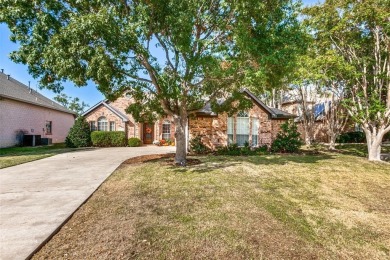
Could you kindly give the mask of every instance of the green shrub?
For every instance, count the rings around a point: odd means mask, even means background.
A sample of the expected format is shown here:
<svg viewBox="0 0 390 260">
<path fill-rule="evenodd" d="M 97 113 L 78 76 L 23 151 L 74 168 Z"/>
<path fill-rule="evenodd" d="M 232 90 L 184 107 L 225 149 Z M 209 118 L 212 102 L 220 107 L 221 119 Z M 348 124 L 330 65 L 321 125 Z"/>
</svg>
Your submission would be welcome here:
<svg viewBox="0 0 390 260">
<path fill-rule="evenodd" d="M 230 144 L 227 146 L 219 148 L 216 152 L 216 154 L 220 155 L 237 156 L 242 156 L 240 155 L 247 156 L 260 155 L 265 154 L 268 152 L 268 148 L 266 145 L 259 147 L 256 148 L 250 147 L 248 142 L 246 142 L 243 147 L 239 147 L 238 145 L 234 143 Z"/>
<path fill-rule="evenodd" d="M 281 131 L 278 133 L 276 138 L 273 142 L 271 146 L 271 151 L 274 152 L 291 152 L 289 153 L 297 152 L 302 145 L 303 143 L 300 137 L 300 133 L 297 131 L 297 127 L 295 123 L 292 121 L 287 121 L 281 125 Z"/>
<path fill-rule="evenodd" d="M 142 145 L 142 141 L 138 138 L 134 137 L 130 138 L 129 138 L 128 142 L 128 146 L 131 147 L 138 147 Z"/>
<path fill-rule="evenodd" d="M 365 143 L 366 141 L 365 134 L 362 132 L 358 132 L 358 131 L 356 132 L 348 132 L 340 134 L 336 141 L 336 142 L 341 143 Z"/>
<path fill-rule="evenodd" d="M 127 142 L 125 134 L 125 132 L 119 131 L 95 131 L 91 133 L 91 138 L 93 146 L 102 147 L 122 147 L 126 146 Z"/>
<path fill-rule="evenodd" d="M 75 123 L 70 130 L 67 137 L 66 136 L 65 142 L 67 147 L 86 147 L 91 146 L 91 135 L 90 128 L 88 122 L 86 122 L 84 117 L 78 117 L 75 122 Z"/>
<path fill-rule="evenodd" d="M 190 140 L 190 147 L 191 151 L 197 154 L 204 154 L 210 151 L 210 149 L 204 144 L 203 143 L 201 139 L 201 136 L 196 136 Z"/>
</svg>

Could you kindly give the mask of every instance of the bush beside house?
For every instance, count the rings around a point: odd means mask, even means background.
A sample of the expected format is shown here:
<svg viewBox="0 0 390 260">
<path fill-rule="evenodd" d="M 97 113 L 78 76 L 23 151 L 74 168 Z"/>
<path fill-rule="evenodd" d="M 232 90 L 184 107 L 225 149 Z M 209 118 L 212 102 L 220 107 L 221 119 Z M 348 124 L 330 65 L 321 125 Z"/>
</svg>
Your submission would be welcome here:
<svg viewBox="0 0 390 260">
<path fill-rule="evenodd" d="M 277 135 L 276 139 L 273 142 L 271 146 L 271 151 L 274 152 L 279 152 L 286 153 L 284 152 L 293 153 L 298 152 L 300 147 L 303 145 L 302 138 L 301 140 L 300 134 L 297 129 L 297 127 L 295 123 L 291 121 L 287 121 L 281 125 L 281 130 Z"/>
<path fill-rule="evenodd" d="M 71 128 L 65 140 L 66 146 L 69 147 L 73 148 L 78 147 L 86 147 L 91 146 L 91 134 L 89 125 L 86 121 L 84 117 L 78 117 L 75 122 L 75 124 Z"/>
<path fill-rule="evenodd" d="M 224 147 L 218 149 L 216 152 L 217 155 L 239 156 L 245 156 L 260 155 L 268 153 L 268 149 L 267 145 L 265 145 L 258 147 L 254 148 L 250 147 L 248 142 L 246 142 L 243 147 L 239 147 L 238 145 L 234 143 Z"/>
<path fill-rule="evenodd" d="M 190 140 L 190 148 L 191 152 L 195 153 L 196 154 L 204 154 L 210 152 L 210 150 L 202 141 L 202 140 L 201 136 L 196 136 Z"/>
<path fill-rule="evenodd" d="M 125 132 L 119 131 L 93 131 L 91 134 L 91 138 L 93 146 L 102 147 L 119 147 L 123 146 L 123 147 L 127 145 L 127 140 L 125 134 Z"/>
<path fill-rule="evenodd" d="M 138 147 L 142 145 L 142 141 L 138 138 L 134 137 L 130 138 L 129 138 L 128 142 L 128 146 L 131 147 Z"/>
</svg>

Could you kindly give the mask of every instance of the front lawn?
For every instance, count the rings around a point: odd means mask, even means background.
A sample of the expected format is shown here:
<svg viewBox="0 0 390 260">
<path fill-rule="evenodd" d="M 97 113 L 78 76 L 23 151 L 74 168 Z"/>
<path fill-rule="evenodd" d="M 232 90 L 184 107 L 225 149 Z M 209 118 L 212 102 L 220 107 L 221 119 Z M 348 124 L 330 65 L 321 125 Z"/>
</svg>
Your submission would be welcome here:
<svg viewBox="0 0 390 260">
<path fill-rule="evenodd" d="M 63 144 L 54 144 L 49 146 L 27 147 L 20 147 L 0 148 L 0 169 L 36 160 L 52 156 L 57 154 L 71 151 L 76 149 L 72 148 L 68 148 Z"/>
<path fill-rule="evenodd" d="M 365 144 L 338 144 L 335 148 L 346 154 L 356 155 L 359 156 L 363 157 L 367 157 L 368 155 L 367 145 Z M 383 144 L 381 148 L 381 153 L 390 153 L 390 144 L 388 143 L 384 144 Z"/>
<path fill-rule="evenodd" d="M 293 259 L 309 259 L 313 258 L 330 259 L 350 258 L 359 259 L 385 259 L 390 257 L 390 163 L 371 163 L 363 158 L 335 153 L 322 153 L 318 155 L 278 155 L 243 157 L 225 157 L 219 156 L 197 157 L 204 163 L 183 168 L 174 167 L 163 161 L 169 159 L 130 165 L 122 165 L 73 216 L 51 240 L 35 255 L 33 259 L 134 259 Z"/>
</svg>

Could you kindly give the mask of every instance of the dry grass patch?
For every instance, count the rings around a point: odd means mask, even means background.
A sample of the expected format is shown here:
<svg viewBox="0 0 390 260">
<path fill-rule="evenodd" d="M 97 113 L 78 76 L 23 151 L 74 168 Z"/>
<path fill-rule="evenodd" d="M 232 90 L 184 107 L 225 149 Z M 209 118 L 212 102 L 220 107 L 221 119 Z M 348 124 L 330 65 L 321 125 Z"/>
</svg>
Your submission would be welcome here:
<svg viewBox="0 0 390 260">
<path fill-rule="evenodd" d="M 215 157 L 200 157 L 203 163 L 185 168 L 172 167 L 165 162 L 170 158 L 133 165 L 123 165 L 108 179 L 86 204 L 81 207 L 67 224 L 33 258 L 38 259 L 49 258 L 76 259 L 106 258 L 127 259 L 259 259 L 263 258 L 284 259 L 349 258 L 384 259 L 390 257 L 390 213 L 389 209 L 390 163 L 371 163 L 361 158 L 337 154 L 321 154 L 310 156 Z"/>
</svg>

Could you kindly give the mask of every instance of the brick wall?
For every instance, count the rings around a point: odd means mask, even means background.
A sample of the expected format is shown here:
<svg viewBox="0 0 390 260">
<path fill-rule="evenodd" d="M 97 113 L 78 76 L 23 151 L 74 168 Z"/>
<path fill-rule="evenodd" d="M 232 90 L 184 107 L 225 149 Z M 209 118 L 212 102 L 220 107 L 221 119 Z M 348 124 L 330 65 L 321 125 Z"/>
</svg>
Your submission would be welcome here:
<svg viewBox="0 0 390 260">
<path fill-rule="evenodd" d="M 218 147 L 227 145 L 227 114 L 220 114 L 216 117 L 209 117 L 205 116 L 191 117 L 189 120 L 189 140 L 197 136 L 201 136 L 202 142 L 210 148 L 215 149 Z"/>
<path fill-rule="evenodd" d="M 5 147 L 17 145 L 16 133 L 21 130 L 30 135 L 40 135 L 44 138 L 52 138 L 52 143 L 60 143 L 64 142 L 69 130 L 73 125 L 75 120 L 73 115 L 55 110 L 9 99 L 0 99 L 0 147 Z M 45 131 L 46 121 L 52 121 L 52 134 L 47 134 Z"/>
<path fill-rule="evenodd" d="M 190 118 L 189 123 L 190 140 L 196 136 L 202 136 L 202 142 L 210 148 L 215 149 L 221 146 L 226 146 L 228 142 L 227 135 L 227 121 L 228 115 L 224 113 L 219 115 L 216 117 L 209 117 L 201 116 Z M 249 143 L 252 143 L 252 119 L 254 118 L 259 119 L 258 145 L 270 145 L 280 129 L 280 125 L 285 122 L 285 119 L 281 120 L 271 120 L 268 115 L 268 113 L 256 105 L 254 105 L 248 112 L 250 118 L 249 123 Z M 236 121 L 236 115 L 232 116 Z"/>
</svg>

